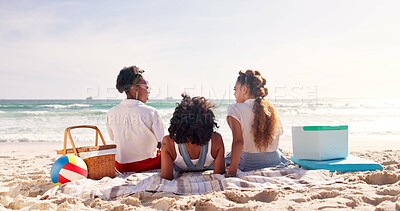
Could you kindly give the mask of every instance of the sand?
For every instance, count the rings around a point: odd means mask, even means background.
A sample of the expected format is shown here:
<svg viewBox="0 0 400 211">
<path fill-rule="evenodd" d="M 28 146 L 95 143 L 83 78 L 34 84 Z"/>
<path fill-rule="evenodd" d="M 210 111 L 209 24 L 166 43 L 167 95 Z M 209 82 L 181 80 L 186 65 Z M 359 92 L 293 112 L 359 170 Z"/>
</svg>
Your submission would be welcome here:
<svg viewBox="0 0 400 211">
<path fill-rule="evenodd" d="M 52 165 L 57 157 L 55 150 L 61 147 L 61 143 L 50 142 L 0 143 L 0 210 L 96 210 L 100 209 L 107 210 L 267 210 L 271 209 L 294 210 L 331 210 L 335 209 L 348 210 L 352 209 L 361 210 L 400 210 L 400 142 L 395 140 L 388 140 L 381 142 L 370 140 L 364 141 L 354 141 L 349 145 L 351 154 L 376 161 L 385 166 L 383 171 L 370 172 L 338 173 L 338 176 L 342 177 L 344 182 L 335 184 L 295 190 L 275 190 L 269 189 L 254 191 L 241 191 L 235 190 L 209 193 L 204 195 L 194 195 L 180 196 L 169 193 L 155 193 L 143 192 L 112 200 L 103 200 L 98 198 L 89 200 L 65 196 L 41 200 L 44 193 L 53 187 L 49 174 Z M 290 153 L 291 145 L 289 141 L 284 141 L 281 145 L 285 150 L 286 154 Z"/>
</svg>

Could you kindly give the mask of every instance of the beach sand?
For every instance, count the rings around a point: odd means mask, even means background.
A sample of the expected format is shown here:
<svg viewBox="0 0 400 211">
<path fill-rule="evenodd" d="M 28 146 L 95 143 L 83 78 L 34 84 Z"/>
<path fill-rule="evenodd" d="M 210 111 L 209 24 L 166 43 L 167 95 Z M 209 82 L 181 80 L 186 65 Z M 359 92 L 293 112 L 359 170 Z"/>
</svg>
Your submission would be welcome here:
<svg viewBox="0 0 400 211">
<path fill-rule="evenodd" d="M 44 200 L 40 199 L 46 191 L 53 187 L 49 173 L 52 165 L 57 157 L 55 150 L 63 147 L 61 142 L 24 142 L 0 143 L 0 210 L 13 210 L 17 209 L 28 210 L 96 210 L 100 209 L 107 210 L 265 210 L 270 209 L 293 210 L 330 210 L 335 209 L 348 210 L 352 209 L 361 210 L 400 210 L 400 142 L 395 140 L 378 141 L 371 139 L 362 141 L 350 140 L 349 149 L 352 154 L 381 163 L 384 167 L 384 171 L 345 173 L 337 173 L 344 179 L 342 183 L 294 190 L 275 190 L 269 189 L 254 191 L 239 191 L 235 190 L 209 193 L 204 195 L 194 195 L 180 196 L 168 193 L 155 193 L 143 192 L 112 200 L 103 200 L 98 198 L 90 200 L 64 196 Z M 288 156 L 291 150 L 291 141 L 281 141 L 281 146 Z"/>
</svg>

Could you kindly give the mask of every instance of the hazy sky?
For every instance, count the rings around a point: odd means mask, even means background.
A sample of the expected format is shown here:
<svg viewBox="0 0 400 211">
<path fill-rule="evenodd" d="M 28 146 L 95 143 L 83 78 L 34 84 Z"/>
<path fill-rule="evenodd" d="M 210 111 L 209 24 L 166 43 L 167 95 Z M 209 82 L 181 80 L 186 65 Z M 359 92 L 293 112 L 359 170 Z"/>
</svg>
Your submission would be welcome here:
<svg viewBox="0 0 400 211">
<path fill-rule="evenodd" d="M 232 89 L 239 70 L 259 69 L 266 78 L 271 97 L 280 98 L 334 97 L 343 98 L 400 98 L 400 1 L 351 1 L 347 0 L 323 1 L 318 0 L 312 1 L 227 1 L 84 1 L 12 1 L 0 0 L 0 99 L 80 99 L 90 96 L 110 99 L 124 97 L 114 89 L 117 74 L 123 66 L 137 65 L 146 71 L 144 75 L 152 85 L 151 98 L 178 97 L 183 90 L 193 95 L 203 95 L 210 98 L 233 98 Z"/>
</svg>

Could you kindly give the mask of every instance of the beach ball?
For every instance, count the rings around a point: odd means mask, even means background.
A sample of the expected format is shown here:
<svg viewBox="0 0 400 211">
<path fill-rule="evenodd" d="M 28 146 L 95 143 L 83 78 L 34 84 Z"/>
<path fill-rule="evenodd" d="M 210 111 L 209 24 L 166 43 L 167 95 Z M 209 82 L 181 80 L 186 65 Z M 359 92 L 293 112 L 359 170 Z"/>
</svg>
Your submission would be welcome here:
<svg viewBox="0 0 400 211">
<path fill-rule="evenodd" d="M 86 163 L 80 157 L 73 155 L 66 155 L 57 159 L 54 163 L 51 169 L 50 174 L 52 182 L 56 185 L 64 184 L 65 183 L 76 180 L 87 178 L 88 172 Z"/>
</svg>

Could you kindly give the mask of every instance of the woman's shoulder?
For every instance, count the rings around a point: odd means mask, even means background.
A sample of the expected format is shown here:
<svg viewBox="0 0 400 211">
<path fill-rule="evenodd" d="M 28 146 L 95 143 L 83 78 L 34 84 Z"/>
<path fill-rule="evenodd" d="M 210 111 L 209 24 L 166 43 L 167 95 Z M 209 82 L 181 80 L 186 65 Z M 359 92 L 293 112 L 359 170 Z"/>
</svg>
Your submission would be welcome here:
<svg viewBox="0 0 400 211">
<path fill-rule="evenodd" d="M 240 109 L 240 105 L 239 107 L 238 103 L 233 103 L 235 104 L 230 104 L 227 109 L 228 113 L 236 113 L 236 111 Z"/>
<path fill-rule="evenodd" d="M 152 111 L 157 111 L 157 109 L 151 106 L 144 104 L 146 103 L 141 103 L 137 105 L 139 106 L 137 107 L 141 107 L 140 108 Z"/>
<path fill-rule="evenodd" d="M 146 105 L 146 104 L 143 103 L 139 105 L 138 108 L 139 108 L 141 113 L 146 113 L 150 114 L 154 116 L 154 115 L 158 115 L 159 113 L 157 109 L 151 106 Z"/>
<path fill-rule="evenodd" d="M 252 105 L 249 103 L 232 103 L 234 104 L 230 104 L 228 107 L 228 111 L 231 110 L 248 110 L 249 108 L 252 109 Z"/>
<path fill-rule="evenodd" d="M 235 103 L 228 105 L 228 109 L 233 108 L 237 108 L 239 103 Z"/>
<path fill-rule="evenodd" d="M 217 132 L 213 132 L 213 133 L 211 137 L 212 145 L 214 146 L 218 146 L 222 145 L 223 147 L 223 140 L 221 135 Z"/>
<path fill-rule="evenodd" d="M 170 135 L 166 135 L 166 137 L 165 135 L 162 141 L 162 148 L 160 148 L 172 156 L 173 160 L 174 159 L 176 158 L 175 143 L 169 136 Z"/>
<path fill-rule="evenodd" d="M 218 151 L 222 150 L 224 151 L 225 149 L 222 137 L 218 132 L 214 132 L 211 137 L 211 156 L 215 159 L 217 156 Z"/>
<path fill-rule="evenodd" d="M 169 135 L 165 135 L 167 136 L 164 136 L 162 141 L 163 143 L 164 144 L 169 145 L 173 145 L 175 142 L 174 143 L 173 139 L 171 139 Z"/>
<path fill-rule="evenodd" d="M 242 118 L 251 118 L 253 113 L 253 108 L 244 103 L 237 103 L 229 105 L 229 106 L 227 110 L 227 116 L 230 116 L 234 118 L 240 122 Z"/>
<path fill-rule="evenodd" d="M 118 104 L 109 109 L 107 113 L 108 115 L 111 114 L 118 112 L 121 110 L 121 104 Z"/>
</svg>

